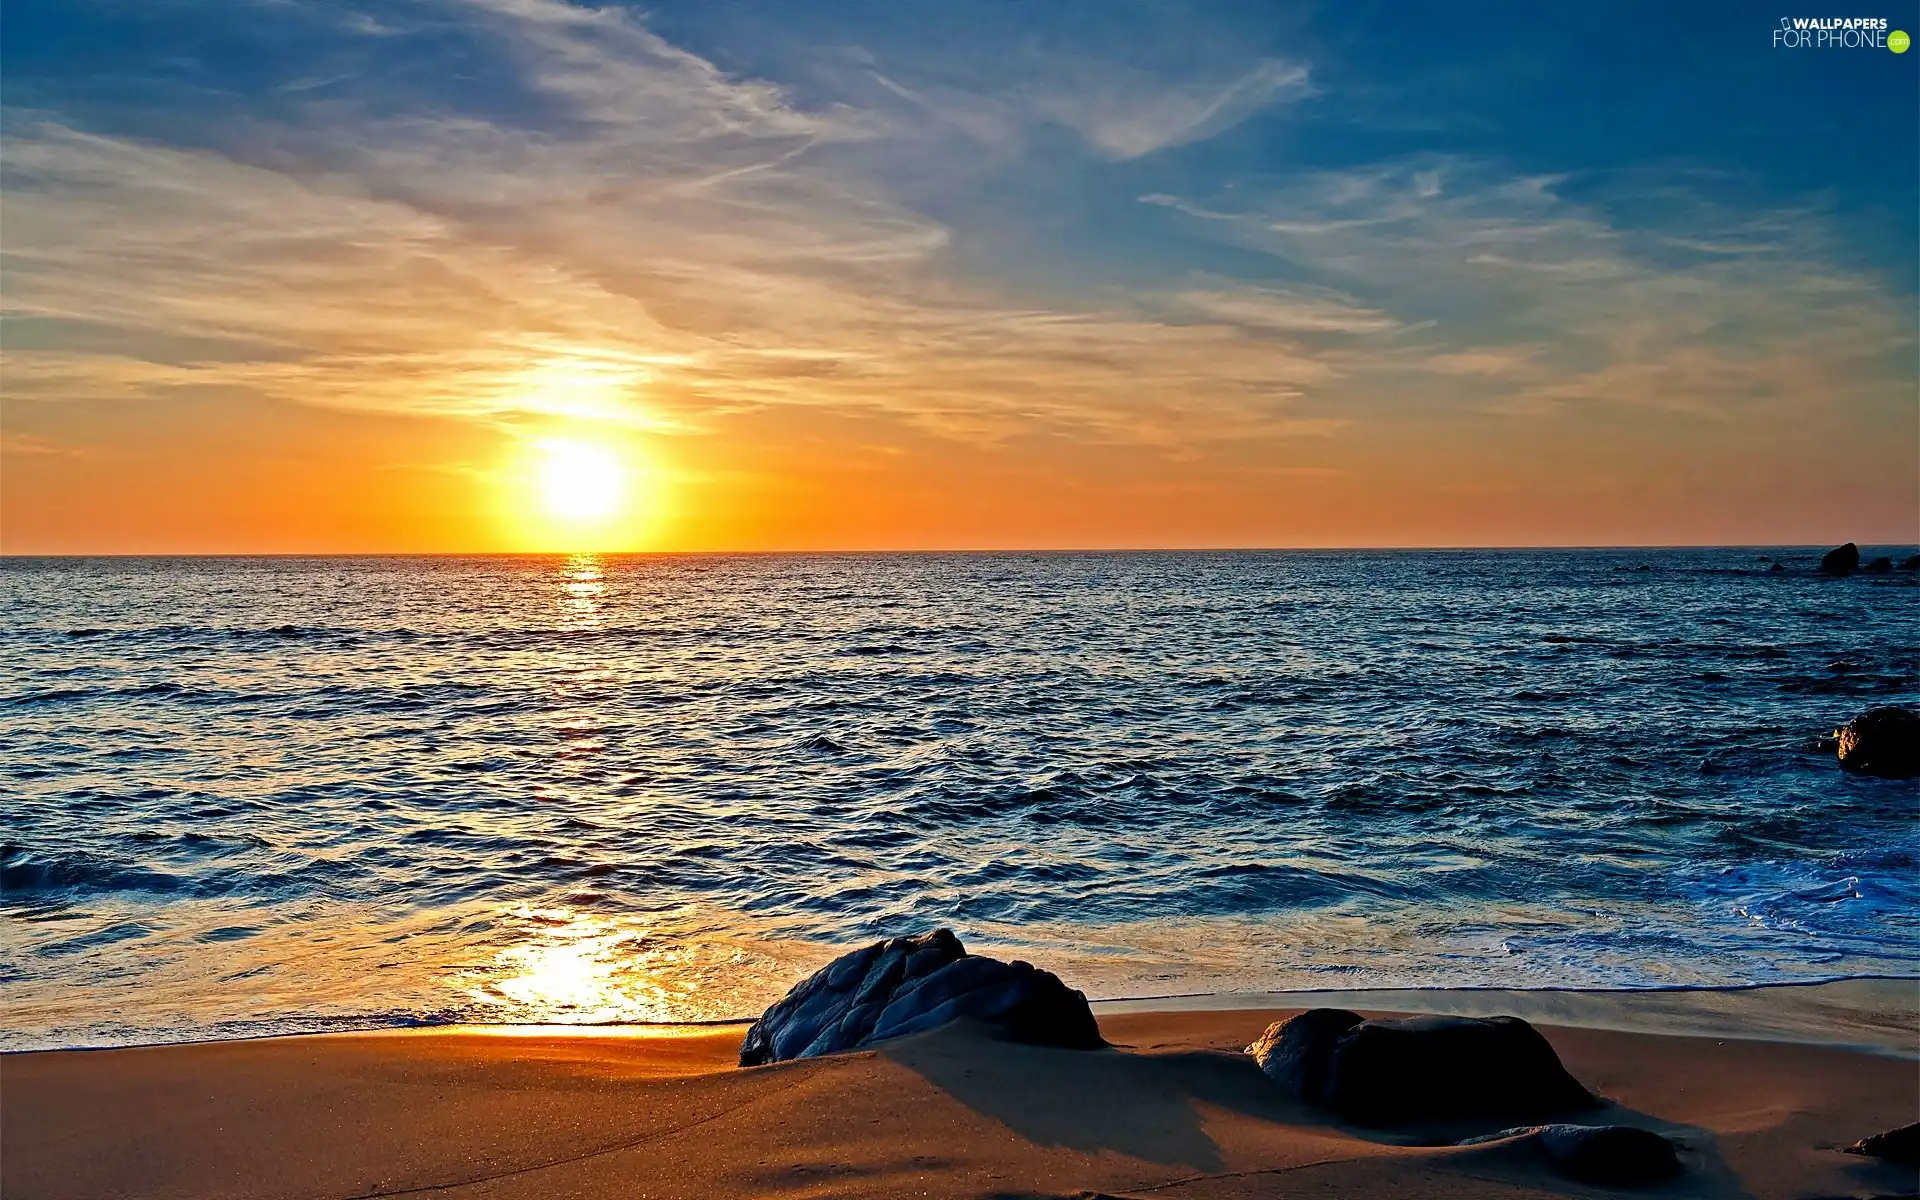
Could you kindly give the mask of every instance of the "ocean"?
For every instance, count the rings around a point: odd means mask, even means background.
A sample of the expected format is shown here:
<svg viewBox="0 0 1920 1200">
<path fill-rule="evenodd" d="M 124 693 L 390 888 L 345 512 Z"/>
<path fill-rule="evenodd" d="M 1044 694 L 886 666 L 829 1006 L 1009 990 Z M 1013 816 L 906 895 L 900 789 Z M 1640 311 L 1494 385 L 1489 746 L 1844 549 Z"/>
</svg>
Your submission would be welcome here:
<svg viewBox="0 0 1920 1200">
<path fill-rule="evenodd" d="M 1867 707 L 1920 701 L 1915 576 L 1817 577 L 1818 550 L 1038 553 L 683 556 L 0 559 L 0 784 L 4 1048 L 117 1044 L 445 1022 L 681 1022 L 750 1017 L 842 948 L 946 924 L 975 950 L 1035 961 L 1097 998 L 1357 987 L 1675 988 L 1920 973 L 1920 787 L 1841 773 L 1823 736 Z"/>
</svg>

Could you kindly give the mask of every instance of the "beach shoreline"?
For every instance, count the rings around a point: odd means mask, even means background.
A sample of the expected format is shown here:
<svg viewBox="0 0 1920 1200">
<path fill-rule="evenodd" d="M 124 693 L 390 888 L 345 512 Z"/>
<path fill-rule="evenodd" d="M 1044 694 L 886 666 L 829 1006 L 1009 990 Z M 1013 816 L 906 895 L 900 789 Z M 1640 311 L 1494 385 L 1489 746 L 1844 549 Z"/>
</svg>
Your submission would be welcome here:
<svg viewBox="0 0 1920 1200">
<path fill-rule="evenodd" d="M 1094 1005 L 1111 1050 L 1071 1051 L 995 1043 L 962 1024 L 883 1044 L 869 1051 L 742 1070 L 734 1066 L 741 1026 L 431 1027 L 96 1050 L 19 1052 L 0 1057 L 0 1191 L 10 1198 L 124 1197 L 619 1196 L 1070 1196 L 1088 1190 L 1122 1196 L 1451 1195 L 1589 1195 L 1513 1148 L 1433 1145 L 1457 1129 L 1359 1130 L 1285 1100 L 1240 1050 L 1288 1006 L 1208 1008 L 1124 1001 Z M 1913 1119 L 1920 1103 L 1914 1048 L 1843 1049 L 1831 1039 L 1915 1026 L 1909 980 L 1665 995 L 1690 998 L 1691 1029 L 1595 1028 L 1675 1021 L 1676 1007 L 1638 1008 L 1622 993 L 1578 993 L 1584 1027 L 1535 1020 L 1573 1073 L 1613 1105 L 1596 1120 L 1654 1128 L 1679 1142 L 1687 1172 L 1644 1195 L 1790 1197 L 1911 1191 L 1911 1173 L 1840 1151 L 1855 1139 Z M 1767 1038 L 1819 1012 L 1850 1013 L 1827 1040 Z M 1400 993 L 1382 1012 L 1440 1011 L 1465 993 Z M 1698 1032 L 1702 1020 L 1730 1026 L 1722 1037 Z M 1729 1010 L 1735 993 L 1758 1001 Z"/>
<path fill-rule="evenodd" d="M 1804 982 L 1658 988 L 1478 987 L 1303 989 L 1251 992 L 1211 992 L 1088 999 L 1095 1016 L 1142 1013 L 1219 1012 L 1337 1007 L 1392 1014 L 1431 1013 L 1461 1016 L 1515 1015 L 1543 1024 L 1650 1034 L 1679 1034 L 1818 1045 L 1920 1060 L 1920 976 L 1869 975 Z M 733 1029 L 743 1034 L 757 1015 L 686 1021 L 521 1022 L 430 1021 L 346 1023 L 335 1029 L 264 1030 L 225 1037 L 175 1038 L 0 1049 L 0 1059 L 27 1053 L 80 1052 L 259 1041 L 272 1039 L 463 1034 L 496 1036 L 655 1037 Z"/>
</svg>

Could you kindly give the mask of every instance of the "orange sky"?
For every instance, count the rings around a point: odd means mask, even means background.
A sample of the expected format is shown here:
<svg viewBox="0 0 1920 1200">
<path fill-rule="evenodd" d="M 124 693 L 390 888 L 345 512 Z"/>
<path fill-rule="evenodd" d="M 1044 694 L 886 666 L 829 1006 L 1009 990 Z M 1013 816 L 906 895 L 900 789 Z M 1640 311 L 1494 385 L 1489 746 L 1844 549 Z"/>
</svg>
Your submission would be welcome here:
<svg viewBox="0 0 1920 1200">
<path fill-rule="evenodd" d="M 735 419 L 700 435 L 646 436 L 573 424 L 559 427 L 610 446 L 637 475 L 618 520 L 579 531 L 549 519 L 515 474 L 529 454 L 523 436 L 453 419 L 240 403 L 179 406 L 129 403 L 108 438 L 10 448 L 0 476 L 7 553 L 444 552 L 565 549 L 577 533 L 585 548 L 650 550 L 1604 544 L 1779 544 L 1908 541 L 1913 468 L 1907 448 L 1868 429 L 1829 422 L 1800 439 L 1760 425 L 1694 425 L 1666 442 L 1636 421 L 1525 422 L 1475 438 L 1409 421 L 1337 436 L 1213 446 L 1204 453 L 1035 439 L 975 447 L 847 417 Z"/>
</svg>

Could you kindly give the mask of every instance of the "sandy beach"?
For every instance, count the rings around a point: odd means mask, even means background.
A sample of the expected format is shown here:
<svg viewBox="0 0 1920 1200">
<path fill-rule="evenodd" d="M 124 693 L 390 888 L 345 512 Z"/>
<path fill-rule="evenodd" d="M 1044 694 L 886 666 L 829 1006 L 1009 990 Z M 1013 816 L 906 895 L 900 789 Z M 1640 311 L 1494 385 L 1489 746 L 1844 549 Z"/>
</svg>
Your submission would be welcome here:
<svg viewBox="0 0 1920 1200">
<path fill-rule="evenodd" d="M 1240 1049 L 1286 1009 L 1148 1009 L 1118 1005 L 1099 1012 L 1109 1051 L 1069 1051 L 995 1043 L 962 1024 L 887 1043 L 875 1050 L 746 1070 L 734 1067 L 741 1026 L 597 1032 L 430 1030 L 8 1055 L 0 1064 L 3 1194 L 18 1200 L 269 1197 L 327 1200 L 394 1195 L 449 1197 L 989 1197 L 1062 1196 L 1247 1197 L 1582 1196 L 1612 1194 L 1555 1178 L 1523 1145 L 1443 1146 L 1482 1127 L 1348 1128 L 1281 1098 Z M 1694 1027 L 1729 1008 L 1790 1014 L 1838 1008 L 1852 1014 L 1851 1048 L 1711 1034 L 1646 1032 L 1671 1020 L 1629 993 L 1579 993 L 1581 1023 L 1615 1028 L 1541 1026 L 1569 1069 L 1613 1105 L 1588 1120 L 1643 1125 L 1678 1140 L 1687 1172 L 1644 1195 L 1787 1198 L 1897 1194 L 1914 1190 L 1913 1173 L 1840 1151 L 1855 1139 L 1920 1116 L 1907 984 L 1697 994 Z M 1690 1009 L 1683 995 L 1662 1000 L 1666 1010 Z"/>
</svg>

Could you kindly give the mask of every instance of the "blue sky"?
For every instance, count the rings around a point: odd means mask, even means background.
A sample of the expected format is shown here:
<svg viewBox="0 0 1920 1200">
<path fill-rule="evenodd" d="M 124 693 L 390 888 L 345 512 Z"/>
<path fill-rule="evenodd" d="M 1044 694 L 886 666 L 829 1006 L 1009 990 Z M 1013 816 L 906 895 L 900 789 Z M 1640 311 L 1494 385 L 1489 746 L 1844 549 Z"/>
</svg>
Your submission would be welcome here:
<svg viewBox="0 0 1920 1200">
<path fill-rule="evenodd" d="M 79 448 L 110 455 L 127 396 L 178 407 L 185 424 L 237 406 L 406 414 L 512 433 L 555 419 L 598 421 L 684 447 L 717 437 L 773 447 L 800 424 L 897 455 L 1029 454 L 1071 475 L 1153 477 L 1156 462 L 1267 474 L 1275 487 L 1382 488 L 1363 464 L 1391 462 L 1396 488 L 1482 475 L 1516 456 L 1545 454 L 1590 483 L 1581 491 L 1548 475 L 1490 479 L 1514 501 L 1585 514 L 1645 493 L 1629 463 L 1652 447 L 1686 446 L 1667 505 L 1724 493 L 1778 499 L 1781 541 L 1848 522 L 1902 537 L 1914 518 L 1919 53 L 1773 47 L 1781 14 L 1747 5 L 980 3 L 681 3 L 593 7 L 543 0 L 12 2 L 3 21 L 9 451 L 46 460 Z M 1588 518 L 1511 537 L 1661 540 L 1652 510 L 1611 532 Z M 1746 498 L 1677 540 L 1763 536 Z M 1406 537 L 1471 541 L 1475 508 L 1449 528 Z M 1914 7 L 1859 11 L 1920 32 Z"/>
</svg>

